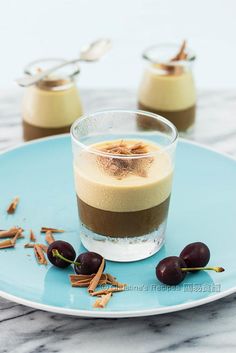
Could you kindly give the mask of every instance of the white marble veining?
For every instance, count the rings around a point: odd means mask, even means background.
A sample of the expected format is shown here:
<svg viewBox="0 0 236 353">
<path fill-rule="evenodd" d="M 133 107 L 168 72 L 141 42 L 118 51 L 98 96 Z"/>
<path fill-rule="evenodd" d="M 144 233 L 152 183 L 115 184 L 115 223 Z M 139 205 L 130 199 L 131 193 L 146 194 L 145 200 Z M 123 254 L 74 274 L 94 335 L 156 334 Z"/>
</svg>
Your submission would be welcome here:
<svg viewBox="0 0 236 353">
<path fill-rule="evenodd" d="M 5 300 L 0 298 L 0 353 L 71 353 L 84 352 L 88 353 L 101 352 L 156 353 L 160 352 L 199 353 L 216 353 L 222 351 L 232 353 L 236 351 L 236 337 L 235 333 L 236 321 L 236 294 L 213 303 L 196 308 L 180 312 L 158 316 L 128 319 L 83 319 L 44 312 L 23 306 Z M 198 117 L 195 130 L 189 137 L 194 140 L 207 144 L 220 151 L 236 156 L 236 92 L 228 91 L 216 92 L 210 91 L 208 92 L 200 92 L 198 103 Z M 20 91 L 1 93 L 0 110 L 0 150 L 21 142 L 20 107 Z M 124 90 L 113 90 L 99 91 L 88 90 L 81 92 L 86 112 L 108 108 L 136 108 L 136 92 Z"/>
</svg>

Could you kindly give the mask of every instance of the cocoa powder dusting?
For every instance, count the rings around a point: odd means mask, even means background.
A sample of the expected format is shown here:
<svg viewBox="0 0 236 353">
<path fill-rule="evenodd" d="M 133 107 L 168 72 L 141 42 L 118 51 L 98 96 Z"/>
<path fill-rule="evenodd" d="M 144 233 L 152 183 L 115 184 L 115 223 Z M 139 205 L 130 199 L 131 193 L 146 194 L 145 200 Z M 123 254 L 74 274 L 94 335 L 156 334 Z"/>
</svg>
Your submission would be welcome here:
<svg viewBox="0 0 236 353">
<path fill-rule="evenodd" d="M 108 174 L 117 178 L 118 179 L 122 179 L 130 175 L 136 175 L 142 177 L 147 177 L 147 173 L 150 166 L 153 161 L 153 157 L 135 158 L 122 158 L 103 156 L 99 156 L 97 159 L 98 165 Z M 148 148 L 149 147 L 142 142 L 135 143 L 132 145 L 128 145 L 125 141 L 121 140 L 122 141 L 111 144 L 110 143 L 105 147 L 100 148 L 101 151 L 115 155 L 120 156 L 134 156 L 141 155 L 145 154 L 149 152 Z"/>
</svg>

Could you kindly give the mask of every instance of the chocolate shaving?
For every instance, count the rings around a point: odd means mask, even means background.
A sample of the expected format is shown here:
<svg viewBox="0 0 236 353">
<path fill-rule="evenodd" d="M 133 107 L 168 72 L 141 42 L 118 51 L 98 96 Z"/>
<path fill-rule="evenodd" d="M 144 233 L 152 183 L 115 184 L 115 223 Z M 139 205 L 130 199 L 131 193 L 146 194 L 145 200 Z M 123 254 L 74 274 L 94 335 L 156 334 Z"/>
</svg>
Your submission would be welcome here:
<svg viewBox="0 0 236 353">
<path fill-rule="evenodd" d="M 41 233 L 46 233 L 47 231 L 51 231 L 53 233 L 62 233 L 65 231 L 60 229 L 47 227 L 42 227 L 41 229 Z"/>
<path fill-rule="evenodd" d="M 7 213 L 10 214 L 14 214 L 16 209 L 19 202 L 19 197 L 15 197 L 8 207 L 7 209 Z"/>
<path fill-rule="evenodd" d="M 16 246 L 15 245 L 15 241 L 14 243 L 13 239 L 8 239 L 6 240 L 5 240 L 1 242 L 0 243 L 0 249 L 8 248 Z"/>
<path fill-rule="evenodd" d="M 136 175 L 142 177 L 147 177 L 147 172 L 150 167 L 151 163 L 153 162 L 153 158 L 149 157 L 139 158 L 122 158 L 122 156 L 131 156 L 144 155 L 149 152 L 147 146 L 143 142 L 139 142 L 132 145 L 129 145 L 122 140 L 122 141 L 110 144 L 100 149 L 102 151 L 110 154 L 117 155 L 117 157 L 99 156 L 97 159 L 98 164 L 106 173 L 119 179 L 125 178 L 129 175 Z M 121 156 L 121 158 L 118 157 Z"/>
<path fill-rule="evenodd" d="M 53 237 L 51 229 L 50 231 L 49 229 L 46 233 L 45 239 L 46 241 L 49 245 L 55 241 L 54 237 Z"/>
<path fill-rule="evenodd" d="M 91 293 L 95 290 L 98 285 L 102 275 L 104 269 L 105 263 L 104 257 L 102 261 L 102 262 L 98 270 L 98 271 L 91 281 L 88 288 L 88 292 Z"/>
<path fill-rule="evenodd" d="M 107 304 L 109 301 L 111 297 L 112 293 L 108 293 L 104 295 L 100 298 L 102 299 L 97 299 L 94 304 L 93 307 L 96 308 L 104 308 Z"/>
<path fill-rule="evenodd" d="M 95 274 L 89 275 L 73 275 L 73 274 L 69 276 L 71 285 L 73 287 L 87 287 L 89 286 L 91 281 L 95 276 Z M 102 274 L 100 279 L 98 285 L 104 285 L 109 283 L 107 279 L 107 274 Z"/>
<path fill-rule="evenodd" d="M 24 246 L 24 248 L 34 248 L 35 244 L 33 243 L 26 243 Z"/>
<path fill-rule="evenodd" d="M 34 247 L 34 251 L 36 259 L 39 264 L 47 265 L 47 261 L 45 257 L 42 249 L 40 245 L 39 244 L 35 244 Z"/>
<path fill-rule="evenodd" d="M 185 50 L 186 50 L 186 42 L 184 39 L 183 43 L 182 43 L 178 53 L 170 60 L 171 62 L 176 61 L 186 60 L 188 55 Z"/>
<path fill-rule="evenodd" d="M 47 253 L 48 247 L 44 244 L 38 244 L 42 250 L 46 253 Z"/>
<path fill-rule="evenodd" d="M 20 238 L 22 233 L 22 229 L 19 229 L 15 235 L 13 239 L 11 239 L 14 244 L 15 246 L 15 244 L 18 238 L 19 239 Z"/>
<path fill-rule="evenodd" d="M 35 246 L 36 244 L 38 248 L 39 247 L 46 253 L 47 253 L 48 247 L 44 244 L 27 243 L 26 243 L 24 246 L 24 248 L 35 248 Z"/>
<path fill-rule="evenodd" d="M 111 287 L 106 289 L 98 290 L 100 291 L 95 291 L 91 293 L 91 296 L 100 296 L 110 293 L 120 292 L 125 290 L 125 285 L 118 287 Z"/>
<path fill-rule="evenodd" d="M 17 232 L 21 229 L 23 232 L 23 229 L 21 228 L 15 227 L 13 227 L 8 230 L 1 230 L 0 233 L 0 238 L 13 237 L 15 236 Z"/>
<path fill-rule="evenodd" d="M 123 283 L 117 281 L 115 277 L 110 274 L 107 274 L 107 278 L 109 283 L 114 286 L 121 287 L 123 287 L 127 285 Z"/>
<path fill-rule="evenodd" d="M 34 233 L 31 229 L 30 232 L 30 241 L 35 242 L 36 242 L 36 238 Z"/>
</svg>

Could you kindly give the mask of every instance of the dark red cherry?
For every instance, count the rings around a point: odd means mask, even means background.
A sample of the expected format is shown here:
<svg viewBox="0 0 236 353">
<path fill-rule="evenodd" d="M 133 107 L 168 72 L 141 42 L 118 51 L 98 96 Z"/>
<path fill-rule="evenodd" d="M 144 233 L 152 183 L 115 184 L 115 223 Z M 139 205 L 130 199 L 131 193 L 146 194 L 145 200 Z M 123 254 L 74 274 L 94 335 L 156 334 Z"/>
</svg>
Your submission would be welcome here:
<svg viewBox="0 0 236 353">
<path fill-rule="evenodd" d="M 192 268 L 193 267 L 203 267 L 207 265 L 209 261 L 210 257 L 210 251 L 207 245 L 201 242 L 195 242 L 188 245 L 184 248 L 180 254 L 180 256 L 184 261 L 188 267 Z"/>
<path fill-rule="evenodd" d="M 92 274 L 97 273 L 98 270 L 102 262 L 103 258 L 102 256 L 94 252 L 84 252 L 86 253 L 82 253 L 77 257 L 76 262 L 80 264 L 80 265 L 75 264 L 74 267 L 75 271 L 77 274 L 88 275 Z M 104 268 L 105 270 L 105 265 Z"/>
<path fill-rule="evenodd" d="M 49 245 L 47 252 L 47 255 L 48 259 L 53 265 L 57 267 L 64 268 L 69 267 L 70 263 L 56 256 L 55 255 L 55 250 L 57 250 L 59 254 L 70 261 L 74 262 L 76 255 L 76 253 L 72 245 L 67 242 L 59 240 L 57 240 Z"/>
<path fill-rule="evenodd" d="M 186 275 L 186 272 L 184 272 L 180 269 L 186 267 L 186 265 L 183 259 L 179 257 L 175 256 L 169 256 L 171 257 L 167 257 L 160 261 L 156 267 L 156 275 L 159 281 L 165 284 L 170 285 L 176 285 L 183 281 Z"/>
</svg>

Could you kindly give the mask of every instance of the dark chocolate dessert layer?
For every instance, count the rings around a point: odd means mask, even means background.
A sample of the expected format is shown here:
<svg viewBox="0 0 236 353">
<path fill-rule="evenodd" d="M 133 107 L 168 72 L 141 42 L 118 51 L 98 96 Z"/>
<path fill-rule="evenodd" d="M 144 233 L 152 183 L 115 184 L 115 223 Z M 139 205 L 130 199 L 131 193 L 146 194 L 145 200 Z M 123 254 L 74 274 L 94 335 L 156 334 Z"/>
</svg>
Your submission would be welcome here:
<svg viewBox="0 0 236 353">
<path fill-rule="evenodd" d="M 146 106 L 139 102 L 138 107 L 139 109 L 147 111 L 158 114 L 166 118 L 174 124 L 178 130 L 184 132 L 194 124 L 195 118 L 196 107 L 195 105 L 189 108 L 183 110 L 173 111 L 168 111 L 156 110 Z M 139 119 L 139 126 L 140 126 L 144 128 L 155 128 L 153 119 L 150 120 L 148 117 L 143 116 L 142 119 Z"/>
<path fill-rule="evenodd" d="M 170 198 L 170 196 L 162 203 L 154 207 L 140 211 L 128 212 L 119 212 L 107 211 L 92 207 L 84 202 L 77 196 L 77 200 L 80 219 L 83 225 L 94 232 L 102 235 L 117 238 L 141 236 L 150 233 L 159 227 L 167 217 Z"/>
<path fill-rule="evenodd" d="M 33 140 L 39 138 L 66 133 L 68 133 L 70 130 L 70 125 L 62 127 L 56 128 L 46 128 L 35 126 L 23 120 L 23 137 L 25 141 L 28 141 Z"/>
</svg>

